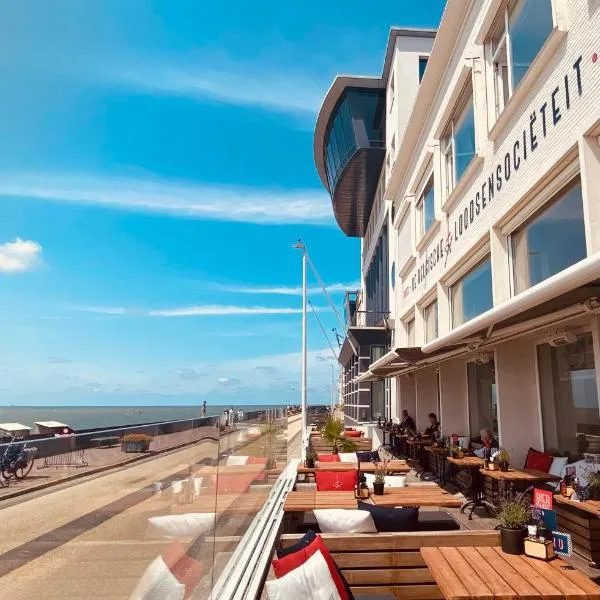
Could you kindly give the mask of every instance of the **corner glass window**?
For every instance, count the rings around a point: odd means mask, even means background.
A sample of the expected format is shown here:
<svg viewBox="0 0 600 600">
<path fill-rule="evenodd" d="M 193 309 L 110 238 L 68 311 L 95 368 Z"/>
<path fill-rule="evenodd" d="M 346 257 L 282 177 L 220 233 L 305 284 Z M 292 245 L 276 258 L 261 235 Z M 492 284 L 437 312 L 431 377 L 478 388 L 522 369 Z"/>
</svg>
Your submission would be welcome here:
<svg viewBox="0 0 600 600">
<path fill-rule="evenodd" d="M 518 293 L 550 277 L 585 258 L 587 254 L 581 185 L 579 177 L 576 181 L 563 191 L 546 207 L 511 235 L 515 288 Z"/>
<path fill-rule="evenodd" d="M 430 342 L 438 337 L 438 304 L 436 300 L 424 309 L 425 335 L 426 342 Z"/>
<path fill-rule="evenodd" d="M 426 184 L 417 202 L 418 228 L 418 238 L 421 239 L 429 229 L 435 220 L 434 186 L 433 174 Z"/>
<path fill-rule="evenodd" d="M 467 377 L 470 435 L 474 437 L 479 436 L 481 429 L 488 429 L 492 431 L 497 440 L 498 434 L 498 420 L 497 399 L 495 375 L 495 365 L 493 360 L 481 361 L 467 363 Z"/>
<path fill-rule="evenodd" d="M 579 457 L 585 453 L 598 454 L 598 440 L 600 440 L 600 417 L 592 336 L 591 332 L 576 337 L 573 342 L 564 345 L 554 346 L 548 343 L 538 346 L 538 361 L 544 444 L 545 451 L 556 452 L 573 457 Z"/>
<path fill-rule="evenodd" d="M 494 76 L 494 90 L 497 116 L 499 115 L 521 81 L 553 29 L 552 0 L 509 0 L 500 12 L 488 40 L 488 49 L 491 59 Z"/>
<path fill-rule="evenodd" d="M 428 58 L 426 57 L 420 57 L 419 60 L 419 82 L 421 82 L 423 78 L 428 62 Z"/>
<path fill-rule="evenodd" d="M 444 159 L 444 171 L 446 183 L 446 199 L 452 191 L 475 155 L 475 130 L 473 96 L 472 86 L 470 81 L 463 93 L 452 118 L 441 141 L 441 146 Z"/>
<path fill-rule="evenodd" d="M 489 256 L 485 260 L 480 263 L 450 288 L 452 323 L 454 327 L 466 322 L 493 307 L 491 262 Z"/>
</svg>

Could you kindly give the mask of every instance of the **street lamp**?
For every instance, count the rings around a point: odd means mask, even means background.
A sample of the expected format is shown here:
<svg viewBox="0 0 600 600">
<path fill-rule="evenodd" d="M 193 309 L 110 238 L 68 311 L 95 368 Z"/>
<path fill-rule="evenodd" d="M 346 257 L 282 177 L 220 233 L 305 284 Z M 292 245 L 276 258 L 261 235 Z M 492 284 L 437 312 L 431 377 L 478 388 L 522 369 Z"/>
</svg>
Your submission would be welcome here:
<svg viewBox="0 0 600 600">
<path fill-rule="evenodd" d="M 301 394 L 301 404 L 302 442 L 301 457 L 303 461 L 306 457 L 306 449 L 308 445 L 307 432 L 308 428 L 307 409 L 307 251 L 303 242 L 299 240 L 291 247 L 302 251 L 302 349 L 302 355 Z"/>
</svg>

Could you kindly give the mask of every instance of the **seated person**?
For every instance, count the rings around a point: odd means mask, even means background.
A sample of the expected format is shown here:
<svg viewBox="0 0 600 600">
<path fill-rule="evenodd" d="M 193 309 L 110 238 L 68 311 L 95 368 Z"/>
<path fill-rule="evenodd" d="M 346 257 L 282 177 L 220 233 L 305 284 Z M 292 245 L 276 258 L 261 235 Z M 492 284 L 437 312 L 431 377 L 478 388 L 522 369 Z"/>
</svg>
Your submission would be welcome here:
<svg viewBox="0 0 600 600">
<path fill-rule="evenodd" d="M 416 426 L 415 422 L 413 418 L 409 416 L 408 412 L 405 408 L 401 413 L 401 417 L 400 430 L 404 429 L 406 433 L 412 433 L 416 432 Z"/>
<path fill-rule="evenodd" d="M 493 433 L 490 429 L 485 428 L 480 431 L 481 441 L 483 447 L 475 451 L 475 455 L 481 458 L 489 458 L 491 454 L 499 449 L 499 445 L 498 441 L 494 438 Z"/>
<path fill-rule="evenodd" d="M 440 425 L 438 421 L 437 417 L 435 413 L 429 413 L 428 417 L 430 424 L 423 432 L 423 436 L 433 439 L 437 437 L 440 432 Z"/>
</svg>

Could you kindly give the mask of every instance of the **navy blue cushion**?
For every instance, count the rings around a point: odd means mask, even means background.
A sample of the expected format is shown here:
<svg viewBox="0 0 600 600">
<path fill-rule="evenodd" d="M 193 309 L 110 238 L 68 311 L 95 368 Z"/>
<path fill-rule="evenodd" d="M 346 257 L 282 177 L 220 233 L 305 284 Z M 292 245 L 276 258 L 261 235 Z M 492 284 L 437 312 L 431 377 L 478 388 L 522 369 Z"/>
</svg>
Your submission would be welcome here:
<svg viewBox="0 0 600 600">
<path fill-rule="evenodd" d="M 380 459 L 378 451 L 364 451 L 360 452 L 356 452 L 358 462 L 368 462 L 381 460 Z"/>
<path fill-rule="evenodd" d="M 309 545 L 316 537 L 317 534 L 312 530 L 308 530 L 308 531 L 299 541 L 292 545 L 286 548 L 277 549 L 278 560 L 288 555 L 303 549 Z"/>
<path fill-rule="evenodd" d="M 358 500 L 358 509 L 369 511 L 378 532 L 389 532 L 416 531 L 418 526 L 419 508 L 394 508 L 380 507 L 362 502 Z"/>
</svg>

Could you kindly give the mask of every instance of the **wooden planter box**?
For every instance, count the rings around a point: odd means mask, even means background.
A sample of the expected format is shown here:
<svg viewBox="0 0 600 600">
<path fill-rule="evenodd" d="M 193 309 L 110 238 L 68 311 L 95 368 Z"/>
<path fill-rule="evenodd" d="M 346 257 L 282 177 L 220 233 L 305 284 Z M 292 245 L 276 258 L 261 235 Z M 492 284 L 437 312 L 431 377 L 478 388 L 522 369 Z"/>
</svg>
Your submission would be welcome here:
<svg viewBox="0 0 600 600">
<path fill-rule="evenodd" d="M 588 560 L 600 564 L 600 518 L 589 512 L 569 505 L 563 505 L 556 503 L 555 508 L 557 516 L 557 524 L 559 530 L 570 534 L 572 538 L 574 552 Z"/>
</svg>

